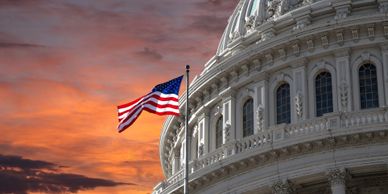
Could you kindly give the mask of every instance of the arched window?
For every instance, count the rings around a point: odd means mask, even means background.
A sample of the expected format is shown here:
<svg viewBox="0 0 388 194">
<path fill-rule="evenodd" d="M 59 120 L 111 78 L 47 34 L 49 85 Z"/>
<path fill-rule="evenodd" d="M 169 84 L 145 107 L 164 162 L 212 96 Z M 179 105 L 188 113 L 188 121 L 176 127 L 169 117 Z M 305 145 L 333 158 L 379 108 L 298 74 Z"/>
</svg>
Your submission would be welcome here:
<svg viewBox="0 0 388 194">
<path fill-rule="evenodd" d="M 276 118 L 277 118 L 276 122 L 277 124 L 286 123 L 290 123 L 291 121 L 291 115 L 290 96 L 290 85 L 287 83 L 285 83 L 280 86 L 279 87 L 276 92 Z"/>
<path fill-rule="evenodd" d="M 251 16 L 254 15 L 254 14 L 258 7 L 258 1 L 260 0 L 251 0 L 253 1 L 250 7 L 249 14 L 247 15 Z"/>
<path fill-rule="evenodd" d="M 239 19 L 240 19 L 241 12 L 238 12 L 238 13 L 234 19 L 233 24 L 231 31 L 232 35 L 235 31 L 236 33 L 238 30 L 239 25 L 240 21 Z"/>
<path fill-rule="evenodd" d="M 253 120 L 254 119 L 253 112 L 253 101 L 254 100 L 250 99 L 246 101 L 243 106 L 243 137 L 244 137 L 248 136 L 253 135 L 253 127 L 254 129 Z"/>
<path fill-rule="evenodd" d="M 221 117 L 223 116 L 219 117 L 216 123 L 216 148 L 222 147 L 221 146 L 223 142 L 223 117 Z"/>
<path fill-rule="evenodd" d="M 316 104 L 316 116 L 321 116 L 326 113 L 333 112 L 333 105 L 332 84 L 332 78 L 330 73 L 328 72 L 323 72 L 319 74 L 318 74 L 315 80 L 315 88 L 316 100 L 315 98 Z"/>
<path fill-rule="evenodd" d="M 359 68 L 359 77 L 360 95 L 360 99 L 361 109 L 375 108 L 379 106 L 378 96 L 378 92 L 377 75 L 376 68 L 377 67 L 372 64 L 368 63 L 363 65 Z"/>
</svg>

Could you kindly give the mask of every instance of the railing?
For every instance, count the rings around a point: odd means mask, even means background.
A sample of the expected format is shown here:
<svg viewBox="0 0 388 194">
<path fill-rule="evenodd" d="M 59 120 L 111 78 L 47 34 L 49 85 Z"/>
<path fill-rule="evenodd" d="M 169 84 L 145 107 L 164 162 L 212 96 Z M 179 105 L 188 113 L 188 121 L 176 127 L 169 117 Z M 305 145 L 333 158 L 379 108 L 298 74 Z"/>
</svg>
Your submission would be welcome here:
<svg viewBox="0 0 388 194">
<path fill-rule="evenodd" d="M 180 170 L 171 177 L 168 180 L 167 178 L 166 185 L 176 184 L 174 183 L 176 183 L 183 179 L 184 173 L 184 169 L 182 169 Z"/>
<path fill-rule="evenodd" d="M 292 143 L 299 143 L 298 138 L 313 137 L 324 138 L 318 134 L 324 134 L 329 135 L 328 130 L 330 129 L 335 132 L 339 132 L 343 130 L 351 130 L 371 125 L 388 124 L 388 108 L 377 108 L 363 111 L 344 113 L 331 113 L 318 118 L 304 121 L 294 124 L 284 124 L 275 126 L 263 131 L 245 138 L 233 141 L 223 145 L 222 147 L 211 152 L 198 159 L 191 161 L 189 165 L 191 174 L 196 173 L 209 166 L 227 158 L 234 156 L 238 157 L 242 153 L 250 151 L 263 151 L 263 147 L 273 144 L 280 144 L 286 141 L 292 140 L 296 141 Z M 183 171 L 181 170 L 175 174 L 164 182 L 163 189 L 170 189 L 177 183 L 183 179 Z M 372 128 L 371 130 L 376 130 Z"/>
<path fill-rule="evenodd" d="M 237 154 L 245 151 L 248 150 L 261 147 L 271 142 L 273 137 L 272 132 L 270 131 L 264 131 L 266 132 L 261 132 L 242 139 L 235 142 L 235 149 L 234 153 L 236 153 Z"/>
<path fill-rule="evenodd" d="M 348 128 L 358 127 L 361 126 L 373 124 L 385 123 L 388 122 L 388 108 L 382 108 L 378 109 L 374 109 L 370 111 L 366 111 L 358 112 L 351 114 L 345 114 L 341 120 L 341 127 Z"/>
<path fill-rule="evenodd" d="M 226 157 L 226 155 L 224 151 L 224 149 L 220 148 L 222 149 L 217 149 L 212 152 L 211 152 L 207 154 L 202 158 L 194 160 L 193 163 L 193 168 L 194 172 L 199 169 L 201 169 L 212 164 L 217 162 L 221 160 Z"/>
</svg>

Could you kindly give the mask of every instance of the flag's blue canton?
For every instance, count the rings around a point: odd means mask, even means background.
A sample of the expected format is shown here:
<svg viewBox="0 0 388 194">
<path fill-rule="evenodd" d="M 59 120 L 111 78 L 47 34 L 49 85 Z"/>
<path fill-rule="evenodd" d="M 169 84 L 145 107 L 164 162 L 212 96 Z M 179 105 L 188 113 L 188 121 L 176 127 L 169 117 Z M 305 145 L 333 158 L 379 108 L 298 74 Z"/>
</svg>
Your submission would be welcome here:
<svg viewBox="0 0 388 194">
<path fill-rule="evenodd" d="M 158 85 L 153 88 L 152 92 L 158 91 L 165 94 L 176 94 L 178 95 L 179 90 L 183 76 L 181 76 L 179 77 L 164 83 Z"/>
</svg>

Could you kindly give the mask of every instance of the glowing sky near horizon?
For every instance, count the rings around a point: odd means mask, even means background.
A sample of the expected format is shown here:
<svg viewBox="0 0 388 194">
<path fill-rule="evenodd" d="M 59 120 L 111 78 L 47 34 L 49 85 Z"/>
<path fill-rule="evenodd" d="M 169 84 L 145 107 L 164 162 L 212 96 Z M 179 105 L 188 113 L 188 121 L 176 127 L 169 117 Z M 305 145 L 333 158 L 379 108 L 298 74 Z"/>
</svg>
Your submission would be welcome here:
<svg viewBox="0 0 388 194">
<path fill-rule="evenodd" d="M 158 148 L 160 131 L 164 118 L 144 112 L 134 125 L 121 134 L 116 132 L 117 120 L 116 105 L 127 102 L 148 93 L 156 84 L 166 81 L 184 73 L 185 64 L 191 64 L 193 74 L 197 74 L 203 69 L 203 65 L 214 55 L 228 18 L 238 0 L 54 0 L 0 0 L 0 193 L 7 189 L 32 193 L 53 192 L 55 188 L 59 191 L 86 193 L 123 193 L 140 194 L 151 193 L 153 186 L 164 179 L 160 165 Z M 28 184 L 34 176 L 46 184 L 45 190 L 37 184 Z M 5 180 L 13 180 L 9 186 Z"/>
</svg>

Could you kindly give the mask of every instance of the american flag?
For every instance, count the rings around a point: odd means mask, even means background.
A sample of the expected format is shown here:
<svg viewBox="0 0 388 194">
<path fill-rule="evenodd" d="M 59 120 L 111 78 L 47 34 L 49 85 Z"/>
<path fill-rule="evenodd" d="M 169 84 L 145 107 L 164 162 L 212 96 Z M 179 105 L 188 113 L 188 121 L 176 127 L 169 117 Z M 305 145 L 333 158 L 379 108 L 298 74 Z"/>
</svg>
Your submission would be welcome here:
<svg viewBox="0 0 388 194">
<path fill-rule="evenodd" d="M 119 121 L 118 130 L 120 133 L 134 123 L 139 116 L 143 110 L 159 115 L 179 115 L 179 111 L 178 94 L 181 83 L 183 76 L 181 76 L 167 82 L 160 84 L 154 87 L 151 92 L 146 95 L 139 98 L 129 103 L 118 106 L 118 117 Z"/>
</svg>

